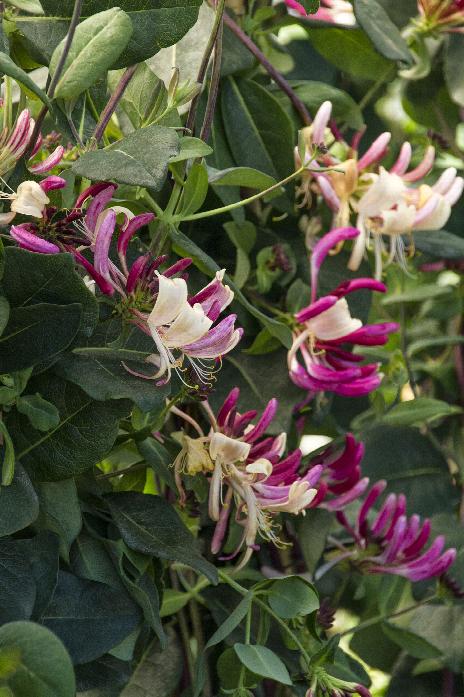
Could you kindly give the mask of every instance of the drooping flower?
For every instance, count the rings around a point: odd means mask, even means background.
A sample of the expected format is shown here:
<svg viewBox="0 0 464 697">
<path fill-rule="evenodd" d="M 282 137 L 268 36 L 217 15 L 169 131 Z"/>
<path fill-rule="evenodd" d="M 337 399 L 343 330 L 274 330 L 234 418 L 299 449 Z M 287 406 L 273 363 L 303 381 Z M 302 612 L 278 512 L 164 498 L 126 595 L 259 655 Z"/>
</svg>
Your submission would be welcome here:
<svg viewBox="0 0 464 697">
<path fill-rule="evenodd" d="M 394 165 L 388 171 L 379 164 L 386 155 L 391 136 L 389 132 L 382 133 L 361 157 L 358 152 L 359 143 L 362 132 L 356 135 L 351 145 L 344 142 L 337 131 L 335 135 L 328 128 L 333 105 L 326 101 L 320 107 L 311 126 L 304 130 L 308 152 L 322 144 L 330 150 L 319 158 L 320 165 L 335 168 L 330 171 L 318 171 L 318 162 L 312 162 L 312 171 L 305 171 L 299 191 L 303 205 L 309 200 L 312 193 L 320 194 L 333 213 L 333 227 L 348 226 L 353 215 L 359 232 L 348 267 L 352 270 L 358 269 L 366 249 L 373 239 L 376 262 L 376 278 L 380 279 L 382 271 L 382 257 L 385 252 L 389 252 L 388 264 L 395 259 L 405 266 L 405 244 L 402 236 L 410 236 L 416 230 L 437 230 L 445 225 L 451 213 L 452 207 L 459 199 L 464 189 L 464 179 L 458 176 L 455 168 L 447 168 L 433 186 L 419 183 L 433 167 L 436 152 L 432 145 L 428 147 L 421 162 L 413 169 L 409 170 L 412 154 L 411 144 L 405 142 Z M 419 184 L 416 188 L 411 187 L 412 182 Z"/>
<path fill-rule="evenodd" d="M 406 516 L 406 499 L 404 495 L 389 494 L 377 513 L 372 510 L 374 505 L 386 488 L 386 482 L 382 480 L 374 485 L 367 494 L 357 514 L 355 526 L 351 526 L 344 512 L 337 512 L 338 520 L 354 538 L 356 548 L 350 560 L 367 573 L 385 573 L 403 576 L 413 582 L 440 576 L 446 572 L 455 560 L 456 550 L 451 548 L 444 551 L 445 539 L 442 535 L 437 536 L 426 550 L 432 526 L 427 518 L 423 522 L 418 515 Z"/>
<path fill-rule="evenodd" d="M 305 697 L 316 697 L 323 694 L 329 697 L 347 697 L 355 694 L 361 697 L 372 697 L 371 693 L 365 686 L 344 680 L 333 676 L 326 672 L 323 666 L 317 666 L 313 671 L 310 677 L 311 686 L 306 692 Z"/>
<path fill-rule="evenodd" d="M 4 176 L 14 167 L 16 163 L 25 153 L 29 145 L 34 128 L 35 122 L 31 117 L 28 109 L 24 109 L 18 116 L 16 122 L 11 130 L 6 127 L 0 132 L 0 177 Z M 34 164 L 29 164 L 29 170 L 35 174 L 42 174 L 48 172 L 60 162 L 64 153 L 64 148 L 59 145 L 55 149 L 48 157 L 41 161 Z M 38 153 L 42 144 L 42 138 L 39 136 L 33 150 L 31 157 L 32 158 Z"/>
<path fill-rule="evenodd" d="M 352 317 L 345 296 L 362 288 L 380 292 L 386 292 L 384 284 L 369 278 L 360 278 L 342 283 L 328 295 L 317 298 L 317 288 L 319 271 L 324 260 L 330 250 L 346 240 L 356 238 L 360 232 L 354 228 L 341 228 L 332 231 L 324 236 L 313 249 L 311 260 L 311 303 L 295 315 L 298 324 L 293 333 L 293 344 L 288 353 L 288 366 L 290 378 L 295 384 L 311 393 L 329 391 L 346 396 L 362 396 L 376 389 L 382 380 L 378 364 L 361 364 L 364 356 L 347 351 L 346 346 L 365 345 L 369 346 L 384 345 L 388 340 L 388 334 L 398 329 L 395 323 L 383 323 L 363 326 L 361 320 Z"/>
<path fill-rule="evenodd" d="M 355 18 L 352 4 L 345 0 L 321 0 L 321 4 L 316 13 L 308 15 L 311 19 L 327 22 L 333 24 L 339 24 L 347 26 L 351 26 L 355 24 Z M 304 6 L 295 0 L 285 0 L 285 3 L 289 9 L 295 11 L 304 17 L 308 14 Z"/>
<path fill-rule="evenodd" d="M 257 536 L 280 545 L 275 516 L 283 512 L 297 515 L 320 504 L 330 510 L 340 510 L 364 491 L 369 480 L 361 480 L 359 464 L 365 450 L 349 433 L 343 452 L 329 449 L 310 462 L 304 475 L 299 473 L 302 463 L 302 454 L 299 448 L 285 455 L 286 433 L 270 436 L 266 434 L 276 414 L 278 403 L 276 399 L 270 400 L 261 416 L 254 410 L 241 414 L 237 409 L 240 391 L 234 387 L 215 416 L 207 404 L 205 408 L 211 425 L 210 433 L 204 435 L 199 424 L 188 419 L 200 436 L 193 439 L 188 437 L 175 463 L 178 486 L 182 495 L 181 473 L 210 475 L 209 514 L 216 526 L 211 549 L 215 555 L 221 550 L 233 507 L 236 521 L 245 529 L 234 556 L 245 547 L 240 565 L 245 564 L 257 546 Z"/>
</svg>

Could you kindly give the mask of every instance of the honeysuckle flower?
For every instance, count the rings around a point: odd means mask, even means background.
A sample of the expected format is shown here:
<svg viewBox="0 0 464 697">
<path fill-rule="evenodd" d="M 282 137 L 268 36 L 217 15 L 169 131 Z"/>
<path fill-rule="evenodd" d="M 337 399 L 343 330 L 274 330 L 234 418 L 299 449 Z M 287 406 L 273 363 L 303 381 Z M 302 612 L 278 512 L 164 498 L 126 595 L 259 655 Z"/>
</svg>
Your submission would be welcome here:
<svg viewBox="0 0 464 697">
<path fill-rule="evenodd" d="M 389 494 L 378 511 L 372 511 L 373 507 L 388 485 L 383 479 L 374 485 L 367 494 L 358 512 L 354 527 L 351 526 L 344 512 L 337 512 L 337 518 L 355 540 L 356 549 L 351 556 L 351 561 L 368 573 L 384 573 L 403 576 L 413 582 L 440 576 L 446 572 L 455 560 L 456 550 L 451 548 L 444 551 L 445 539 L 442 535 L 437 536 L 426 550 L 432 526 L 427 518 L 423 522 L 418 515 L 406 516 L 406 499 L 404 495 Z"/>
<path fill-rule="evenodd" d="M 270 400 L 260 418 L 255 410 L 241 414 L 237 409 L 240 391 L 234 387 L 215 416 L 207 403 L 205 407 L 211 426 L 210 432 L 205 436 L 200 426 L 189 417 L 183 415 L 199 434 L 196 438 L 186 437 L 181 451 L 175 461 L 176 479 L 182 500 L 184 498 L 181 473 L 210 476 L 209 515 L 216 524 L 211 550 L 215 555 L 221 551 L 232 509 L 235 508 L 235 519 L 245 530 L 233 557 L 245 548 L 240 564 L 245 564 L 257 546 L 257 536 L 281 545 L 274 516 L 283 512 L 297 515 L 314 506 L 322 506 L 332 511 L 340 510 L 361 495 L 367 486 L 368 479 L 361 479 L 359 464 L 364 452 L 362 444 L 356 442 L 351 434 L 347 435 L 345 448 L 341 451 L 330 448 L 311 461 L 304 474 L 299 473 L 302 463 L 302 452 L 297 449 L 285 455 L 286 433 L 270 436 L 265 435 L 276 414 L 278 403 L 276 399 Z"/>
<path fill-rule="evenodd" d="M 386 154 L 391 137 L 389 132 L 382 133 L 361 157 L 358 153 L 359 142 L 362 132 L 356 135 L 351 145 L 346 144 L 337 133 L 337 139 L 328 127 L 332 110 L 331 102 L 324 102 L 319 109 L 311 126 L 304 130 L 308 153 L 323 145 L 330 150 L 319 158 L 319 162 L 312 162 L 312 171 L 305 171 L 298 192 L 302 206 L 306 204 L 313 193 L 319 194 L 333 213 L 333 228 L 349 225 L 353 215 L 360 234 L 356 240 L 348 266 L 352 270 L 359 268 L 365 250 L 373 241 L 376 263 L 375 278 L 380 279 L 382 272 L 382 256 L 388 252 L 388 264 L 395 259 L 405 268 L 405 249 L 404 236 L 411 236 L 415 230 L 437 230 L 445 225 L 451 213 L 452 207 L 461 197 L 464 187 L 464 179 L 458 176 L 455 168 L 451 167 L 445 170 L 434 185 L 430 186 L 419 182 L 432 170 L 435 158 L 435 150 L 433 146 L 428 147 L 421 162 L 414 169 L 409 169 L 412 155 L 412 147 L 408 142 L 404 142 L 397 159 L 389 171 L 379 165 Z M 317 171 L 319 164 L 334 168 L 329 171 Z M 295 158 L 299 163 L 299 155 L 295 152 Z"/>
<path fill-rule="evenodd" d="M 371 692 L 364 686 L 358 683 L 351 682 L 337 678 L 327 673 L 323 667 L 316 667 L 310 677 L 311 686 L 305 694 L 305 697 L 316 697 L 323 694 L 329 697 L 347 697 L 356 693 L 360 697 L 372 697 Z"/>
<path fill-rule="evenodd" d="M 464 0 L 418 0 L 418 7 L 420 18 L 418 25 L 421 32 L 426 33 L 435 33 L 439 32 L 452 33 L 464 33 Z"/>
<path fill-rule="evenodd" d="M 11 131 L 6 127 L 0 132 L 0 177 L 2 177 L 13 168 L 16 163 L 24 154 L 29 145 L 34 128 L 35 122 L 31 117 L 28 109 L 24 109 L 19 115 Z M 29 171 L 38 174 L 42 174 L 51 170 L 61 161 L 64 153 L 64 147 L 58 146 L 47 158 L 42 161 L 29 165 Z M 38 152 L 42 144 L 42 138 L 38 137 L 31 156 L 33 158 Z"/>
<path fill-rule="evenodd" d="M 352 317 L 345 296 L 357 290 L 364 289 L 380 292 L 386 292 L 386 285 L 369 278 L 360 278 L 342 283 L 328 295 L 317 298 L 318 275 L 323 262 L 330 250 L 347 240 L 354 239 L 360 234 L 356 228 L 339 228 L 325 235 L 314 247 L 311 258 L 311 303 L 296 314 L 295 318 L 298 324 L 293 333 L 293 344 L 288 353 L 288 367 L 291 380 L 310 394 L 323 391 L 329 391 L 346 396 L 362 396 L 376 389 L 382 380 L 378 364 L 361 364 L 364 356 L 347 351 L 346 346 L 365 345 L 369 346 L 384 345 L 388 340 L 389 333 L 397 330 L 398 326 L 393 323 L 383 323 L 363 326 L 361 320 Z"/>
<path fill-rule="evenodd" d="M 339 24 L 347 26 L 351 26 L 355 24 L 355 18 L 352 4 L 345 0 L 321 0 L 320 7 L 316 13 L 308 15 L 311 19 L 319 20 L 333 24 Z M 285 3 L 289 9 L 295 11 L 302 16 L 306 16 L 307 12 L 303 5 L 295 0 L 285 0 Z"/>
</svg>

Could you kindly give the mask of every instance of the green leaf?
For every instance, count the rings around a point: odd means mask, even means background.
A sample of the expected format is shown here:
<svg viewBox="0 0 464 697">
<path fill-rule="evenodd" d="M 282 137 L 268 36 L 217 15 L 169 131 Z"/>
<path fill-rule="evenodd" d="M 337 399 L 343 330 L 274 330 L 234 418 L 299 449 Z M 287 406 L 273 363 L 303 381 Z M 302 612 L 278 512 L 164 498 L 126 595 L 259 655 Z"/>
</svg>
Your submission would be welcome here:
<svg viewBox="0 0 464 697">
<path fill-rule="evenodd" d="M 5 251 L 5 271 L 3 281 L 5 293 L 12 307 L 24 307 L 44 303 L 63 305 L 78 303 L 82 306 L 82 319 L 80 331 L 84 336 L 90 336 L 95 328 L 98 317 L 98 306 L 95 297 L 87 288 L 75 268 L 75 262 L 71 254 L 56 254 L 52 255 L 38 254 L 14 247 L 8 247 Z"/>
<path fill-rule="evenodd" d="M 181 162 L 186 160 L 205 157 L 209 155 L 213 152 L 212 148 L 203 141 L 196 137 L 186 136 L 180 140 L 180 148 L 178 154 L 177 154 L 170 158 L 170 163 Z"/>
<path fill-rule="evenodd" d="M 404 494 L 408 501 L 408 510 L 420 515 L 429 516 L 442 511 L 448 511 L 450 506 L 454 506 L 457 500 L 457 491 L 453 485 L 446 460 L 441 453 L 434 448 L 427 437 L 414 428 L 378 426 L 361 435 L 365 443 L 366 449 L 362 464 L 363 474 L 375 482 L 379 479 L 386 479 L 388 484 L 388 492 Z"/>
<path fill-rule="evenodd" d="M 423 231 L 415 232 L 414 236 L 414 240 L 416 248 L 425 253 L 443 259 L 460 259 L 464 258 L 464 238 L 458 236 L 445 230 L 439 230 L 437 231 Z"/>
<path fill-rule="evenodd" d="M 403 649 L 410 655 L 419 659 L 436 658 L 441 655 L 441 651 L 429 642 L 411 631 L 388 622 L 382 624 L 382 630 L 387 636 L 391 640 Z"/>
<path fill-rule="evenodd" d="M 123 492 L 108 495 L 107 500 L 116 525 L 128 547 L 144 554 L 186 564 L 209 578 L 213 583 L 217 583 L 217 572 L 214 566 L 205 560 L 196 549 L 193 536 L 184 525 L 172 506 L 159 496 L 141 494 L 137 492 Z"/>
<path fill-rule="evenodd" d="M 132 35 L 125 49 L 116 61 L 113 67 L 118 68 L 126 67 L 143 61 L 151 57 L 162 48 L 176 44 L 194 24 L 198 16 L 200 0 L 182 0 L 182 6 L 175 0 L 163 0 L 147 3 L 143 0 L 119 0 L 118 7 L 128 14 L 132 24 Z M 35 51 L 42 55 L 42 59 L 47 63 L 54 48 L 66 36 L 74 5 L 74 0 L 43 0 L 42 4 L 46 17 L 21 17 L 17 24 L 21 32 L 25 35 Z M 84 0 L 81 18 L 90 18 L 101 10 L 101 4 L 96 0 Z"/>
<path fill-rule="evenodd" d="M 266 647 L 262 646 L 236 643 L 234 649 L 241 662 L 247 669 L 256 674 L 269 679 L 274 680 L 285 685 L 293 685 L 287 669 L 285 665 L 279 657 L 272 651 Z"/>
<path fill-rule="evenodd" d="M 59 574 L 57 587 L 52 599 L 43 616 L 43 623 L 60 638 L 70 654 L 74 664 L 88 663 L 114 648 L 138 626 L 141 617 L 138 608 L 128 595 L 105 584 L 83 579 L 63 571 Z"/>
<path fill-rule="evenodd" d="M 269 604 L 273 611 L 280 617 L 285 619 L 289 619 L 310 614 L 319 608 L 319 601 L 317 593 L 313 585 L 303 579 L 296 576 L 292 576 L 285 578 L 276 580 L 272 585 L 268 597 Z"/>
<path fill-rule="evenodd" d="M 25 552 L 24 541 L 18 541 L 11 539 L 1 539 L 0 544 L 0 624 L 18 620 L 27 620 L 31 618 L 36 598 L 36 585 L 31 573 L 29 561 Z"/>
<path fill-rule="evenodd" d="M 178 591 L 174 589 L 168 588 L 163 592 L 163 600 L 160 611 L 160 617 L 163 618 L 175 614 L 187 604 L 191 597 L 189 593 Z"/>
<path fill-rule="evenodd" d="M 2 445 L 0 445 L 0 453 L 2 458 L 1 471 L 1 482 L 2 486 L 9 486 L 13 480 L 15 468 L 15 455 L 14 446 L 5 424 L 0 417 L 0 430 Z"/>
<path fill-rule="evenodd" d="M 175 250 L 182 256 L 190 256 L 197 267 L 208 275 L 214 276 L 219 267 L 213 259 L 209 256 L 189 238 L 178 230 L 174 228 L 170 228 L 170 236 Z M 248 312 L 261 322 L 269 331 L 275 337 L 287 348 L 291 347 L 292 339 L 290 329 L 278 321 L 265 315 L 252 304 L 245 297 L 228 276 L 225 276 L 225 281 L 234 291 L 236 300 L 242 304 Z"/>
<path fill-rule="evenodd" d="M 392 295 L 382 299 L 381 303 L 386 306 L 404 302 L 422 302 L 422 301 L 446 295 L 452 292 L 452 288 L 449 286 L 438 286 L 435 284 L 432 283 L 428 284 L 424 284 L 398 294 Z"/>
<path fill-rule="evenodd" d="M 225 131 L 229 145 L 237 165 L 258 169 L 278 181 L 289 175 L 293 170 L 293 144 L 296 137 L 292 123 L 276 98 L 261 85 L 253 81 L 229 77 L 225 80 L 222 88 L 221 103 Z"/>
<path fill-rule="evenodd" d="M 27 527 L 37 518 L 39 511 L 39 505 L 37 495 L 28 476 L 19 463 L 15 466 L 15 472 L 13 480 L 9 487 L 0 487 L 0 536 L 4 536 L 12 534 Z"/>
<path fill-rule="evenodd" d="M 73 171 L 80 175 L 92 180 L 113 180 L 122 184 L 147 187 L 156 191 L 161 189 L 166 177 L 169 159 L 177 154 L 179 150 L 179 140 L 175 131 L 164 126 L 151 125 L 137 131 L 101 150 L 84 154 L 72 166 Z"/>
<path fill-rule="evenodd" d="M 445 51 L 445 67 L 444 71 L 447 84 L 452 100 L 461 106 L 464 106 L 464 85 L 462 77 L 462 68 L 464 60 L 464 37 L 459 34 L 450 34 L 447 38 L 447 45 Z"/>
<path fill-rule="evenodd" d="M 168 641 L 167 648 L 160 653 L 157 642 L 147 650 L 119 697 L 166 697 L 171 697 L 178 694 L 178 687 L 184 667 L 184 657 L 181 644 L 175 631 L 171 628 L 168 632 Z"/>
<path fill-rule="evenodd" d="M 56 481 L 70 478 L 87 470 L 101 460 L 111 447 L 117 435 L 119 420 L 128 413 L 128 403 L 124 401 L 96 402 L 75 386 L 47 372 L 34 379 L 30 384 L 46 399 L 55 405 L 60 413 L 61 421 L 56 427 L 45 433 L 33 429 L 25 417 L 11 412 L 7 424 L 16 447 L 17 457 L 33 474 L 38 481 Z"/>
<path fill-rule="evenodd" d="M 324 101 L 331 101 L 333 106 L 333 116 L 337 121 L 337 123 L 345 123 L 352 128 L 358 130 L 362 128 L 364 124 L 362 112 L 355 100 L 346 92 L 329 84 L 308 80 L 291 80 L 290 84 L 298 96 L 308 108 L 311 113 L 315 113 Z"/>
<path fill-rule="evenodd" d="M 24 70 L 15 64 L 11 58 L 6 54 L 0 51 L 0 72 L 11 77 L 33 93 L 45 104 L 51 109 L 52 107 L 51 103 L 44 91 L 40 89 Z"/>
<path fill-rule="evenodd" d="M 448 606 L 430 605 L 418 608 L 415 612 L 409 625 L 409 630 L 413 632 L 434 646 L 442 653 L 445 664 L 454 672 L 462 672 L 464 665 L 464 646 L 462 640 L 464 628 L 464 605 Z"/>
<path fill-rule="evenodd" d="M 440 400 L 422 397 L 413 400 L 397 404 L 388 412 L 380 417 L 380 421 L 384 424 L 391 426 L 406 426 L 431 422 L 434 420 L 463 412 L 461 408 Z"/>
<path fill-rule="evenodd" d="M 19 412 L 27 417 L 34 428 L 41 431 L 46 431 L 58 425 L 60 420 L 59 413 L 56 406 L 47 401 L 38 393 L 34 395 L 22 396 L 17 399 L 16 405 Z"/>
<path fill-rule="evenodd" d="M 413 58 L 409 49 L 407 43 L 396 26 L 390 19 L 387 13 L 379 3 L 375 0 L 354 0 L 354 12 L 358 23 L 372 41 L 374 45 L 381 55 L 388 59 L 401 61 L 409 65 L 413 64 Z"/>
<path fill-rule="evenodd" d="M 137 448 L 141 455 L 152 469 L 156 476 L 160 477 L 173 491 L 177 491 L 177 487 L 174 478 L 173 469 L 170 465 L 172 464 L 172 458 L 166 448 L 154 438 L 150 437 L 137 443 Z"/>
<path fill-rule="evenodd" d="M 39 15 L 43 14 L 43 9 L 39 1 L 40 0 L 7 0 L 7 4 L 17 8 L 17 9 L 33 14 Z"/>
<path fill-rule="evenodd" d="M 231 167 L 221 170 L 216 169 L 212 167 L 208 167 L 208 176 L 210 184 L 216 186 L 237 186 L 260 190 L 264 190 L 274 186 L 277 182 L 275 178 L 258 170 L 251 167 Z"/>
<path fill-rule="evenodd" d="M 9 671 L 1 676 L 6 685 L 10 688 L 14 697 L 70 697 L 74 697 L 76 688 L 72 664 L 69 656 L 60 640 L 46 628 L 31 622 L 18 621 L 7 624 L 0 628 L 0 656 L 3 666 L 6 658 L 9 658 Z"/>
<path fill-rule="evenodd" d="M 128 15 L 119 8 L 113 8 L 95 14 L 82 22 L 77 26 L 72 43 L 55 90 L 55 98 L 66 99 L 75 98 L 95 83 L 116 60 L 129 41 L 132 33 L 132 24 Z M 66 40 L 64 39 L 56 48 L 51 58 L 49 68 L 52 78 L 62 56 Z"/>
<path fill-rule="evenodd" d="M 187 216 L 194 213 L 201 208 L 205 200 L 208 190 L 208 175 L 205 166 L 201 163 L 194 163 L 190 169 L 187 178 L 183 187 L 183 195 L 179 214 Z"/>
<path fill-rule="evenodd" d="M 366 79 L 377 80 L 383 76 L 386 81 L 393 71 L 393 63 L 377 53 L 369 39 L 363 31 L 358 29 L 344 29 L 336 27 L 325 28 L 312 26 L 309 31 L 309 38 L 315 49 L 327 60 L 341 70 L 357 77 Z"/>
<path fill-rule="evenodd" d="M 125 112 L 136 129 L 149 125 L 159 117 L 167 106 L 167 91 L 163 82 L 145 62 L 139 64 L 123 94 L 119 104 Z M 114 92 L 124 71 L 110 71 L 108 81 L 110 90 Z"/>
<path fill-rule="evenodd" d="M 82 527 L 82 518 L 77 493 L 76 485 L 73 479 L 69 479 L 58 482 L 43 482 L 38 485 L 38 490 L 40 509 L 38 524 L 42 529 L 46 529 L 56 533 L 60 541 L 60 551 L 63 558 L 69 561 L 69 551 L 72 544 L 77 537 Z"/>
<path fill-rule="evenodd" d="M 255 356 L 262 355 L 276 351 L 280 348 L 280 342 L 276 338 L 272 336 L 266 328 L 263 328 L 255 338 L 252 344 L 248 349 L 244 349 L 244 353 Z"/>
<path fill-rule="evenodd" d="M 81 321 L 81 305 L 75 304 L 62 306 L 42 303 L 37 305 L 12 309 L 8 323 L 3 334 L 0 338 L 0 363 L 4 372 L 14 372 L 47 361 L 57 359 L 59 354 L 68 347 L 78 332 Z"/>
</svg>

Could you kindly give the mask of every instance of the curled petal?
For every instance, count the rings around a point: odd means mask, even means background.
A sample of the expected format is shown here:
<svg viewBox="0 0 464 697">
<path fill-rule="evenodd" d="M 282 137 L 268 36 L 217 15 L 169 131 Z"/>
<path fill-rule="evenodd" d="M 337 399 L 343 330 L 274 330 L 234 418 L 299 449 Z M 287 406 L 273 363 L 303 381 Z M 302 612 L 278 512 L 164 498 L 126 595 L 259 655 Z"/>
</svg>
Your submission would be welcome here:
<svg viewBox="0 0 464 697">
<path fill-rule="evenodd" d="M 33 252 L 48 254 L 55 254 L 60 252 L 60 248 L 55 244 L 45 240 L 30 232 L 20 226 L 11 226 L 10 233 L 11 237 L 23 248 Z"/>
<path fill-rule="evenodd" d="M 36 174 L 42 174 L 51 170 L 60 163 L 64 153 L 64 148 L 60 145 L 44 160 L 29 167 L 30 171 Z"/>
</svg>

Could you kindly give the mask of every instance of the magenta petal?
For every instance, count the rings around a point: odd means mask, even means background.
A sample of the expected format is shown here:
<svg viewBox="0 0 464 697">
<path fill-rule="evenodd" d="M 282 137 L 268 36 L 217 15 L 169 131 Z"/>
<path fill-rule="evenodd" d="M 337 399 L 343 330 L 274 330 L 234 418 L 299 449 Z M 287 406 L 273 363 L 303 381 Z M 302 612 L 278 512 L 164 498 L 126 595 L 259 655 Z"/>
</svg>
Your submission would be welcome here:
<svg viewBox="0 0 464 697">
<path fill-rule="evenodd" d="M 248 443 L 252 443 L 265 433 L 268 427 L 274 418 L 278 407 L 278 399 L 272 398 L 268 403 L 261 417 L 256 425 L 246 435 L 244 440 Z"/>
<path fill-rule="evenodd" d="M 298 322 L 302 323 L 318 315 L 334 306 L 339 298 L 334 295 L 328 295 L 320 298 L 298 312 L 295 317 Z"/>
<path fill-rule="evenodd" d="M 29 167 L 30 171 L 36 174 L 42 174 L 49 171 L 54 167 L 59 164 L 64 154 L 64 150 L 63 146 L 58 146 L 46 159 Z"/>
<path fill-rule="evenodd" d="M 59 176 L 51 175 L 40 182 L 40 186 L 45 193 L 49 191 L 54 190 L 65 188 L 67 184 L 66 180 Z"/>
<path fill-rule="evenodd" d="M 217 419 L 217 423 L 219 427 L 224 426 L 226 420 L 230 413 L 237 405 L 240 394 L 240 390 L 238 387 L 234 387 L 228 395 L 218 413 Z"/>
<path fill-rule="evenodd" d="M 110 184 L 107 182 L 98 182 L 93 184 L 92 184 L 83 191 L 78 197 L 75 202 L 74 207 L 80 209 L 85 201 L 90 197 L 94 197 L 102 191 L 112 186 L 114 190 L 117 188 L 115 184 Z"/>
<path fill-rule="evenodd" d="M 95 267 L 98 273 L 109 280 L 109 250 L 116 223 L 116 214 L 114 210 L 108 209 L 105 214 L 99 225 L 97 236 L 95 243 L 94 262 Z"/>
<path fill-rule="evenodd" d="M 114 295 L 114 289 L 110 282 L 105 279 L 102 275 L 98 273 L 94 266 L 79 252 L 76 250 L 70 250 L 73 255 L 76 259 L 84 268 L 91 277 L 96 283 L 102 292 L 107 295 Z"/>
<path fill-rule="evenodd" d="M 33 252 L 48 254 L 55 254 L 60 252 L 60 248 L 55 244 L 45 240 L 30 232 L 20 226 L 11 226 L 10 233 L 11 237 L 23 248 Z"/>
<path fill-rule="evenodd" d="M 88 208 L 86 213 L 85 220 L 87 226 L 90 231 L 94 231 L 96 227 L 98 217 L 100 214 L 111 200 L 116 188 L 115 185 L 109 185 L 107 184 L 93 199 Z"/>
<path fill-rule="evenodd" d="M 137 230 L 151 222 L 155 217 L 153 213 L 142 213 L 144 214 L 137 215 L 132 218 L 125 227 L 119 236 L 117 243 L 117 250 L 119 254 L 126 255 L 128 245 L 130 240 Z"/>
<path fill-rule="evenodd" d="M 365 289 L 384 293 L 387 291 L 387 287 L 381 282 L 371 278 L 360 278 L 342 282 L 331 294 L 339 297 L 343 297 L 348 294 L 358 290 Z"/>
<path fill-rule="evenodd" d="M 148 254 L 138 257 L 132 265 L 126 281 L 126 288 L 127 292 L 131 293 L 134 289 L 136 285 L 138 280 L 142 277 L 146 269 L 150 259 L 150 255 Z"/>
<path fill-rule="evenodd" d="M 358 530 L 362 530 L 365 521 L 367 517 L 368 513 L 387 486 L 387 482 L 385 480 L 381 480 L 374 484 L 364 501 L 359 512 L 357 524 L 358 524 Z"/>
<path fill-rule="evenodd" d="M 325 235 L 318 241 L 313 250 L 311 258 L 311 286 L 312 300 L 314 301 L 316 296 L 318 276 L 320 268 L 324 260 L 330 251 L 332 249 L 341 242 L 346 240 L 356 238 L 359 234 L 359 230 L 352 227 L 335 228 Z"/>
<path fill-rule="evenodd" d="M 306 10 L 303 5 L 302 5 L 295 0 L 285 0 L 285 4 L 291 9 L 297 11 L 300 15 L 304 16 L 308 16 Z"/>
</svg>

